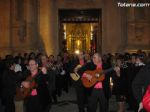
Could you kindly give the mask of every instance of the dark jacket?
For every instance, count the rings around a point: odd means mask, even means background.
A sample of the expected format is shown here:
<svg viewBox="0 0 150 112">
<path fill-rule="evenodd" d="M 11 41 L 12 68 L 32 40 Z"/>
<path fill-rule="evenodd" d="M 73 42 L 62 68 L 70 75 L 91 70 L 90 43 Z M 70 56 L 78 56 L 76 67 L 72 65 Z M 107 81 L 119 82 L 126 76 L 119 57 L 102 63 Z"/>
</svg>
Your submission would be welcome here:
<svg viewBox="0 0 150 112">
<path fill-rule="evenodd" d="M 17 77 L 16 73 L 12 70 L 8 69 L 6 69 L 3 74 L 2 81 L 2 96 L 4 97 L 11 96 L 9 97 L 14 97 L 16 92 L 17 82 Z"/>
<path fill-rule="evenodd" d="M 48 88 L 48 75 L 47 74 L 43 74 L 43 73 L 39 71 L 39 72 L 34 79 L 37 84 L 37 87 L 34 89 L 37 89 L 37 93 L 39 100 L 42 106 L 43 105 L 44 106 L 49 104 L 50 102 L 50 96 Z M 29 71 L 26 71 L 26 73 L 31 74 Z M 28 74 L 27 76 L 29 76 Z"/>
<path fill-rule="evenodd" d="M 50 95 L 51 96 L 53 92 L 54 92 L 56 88 L 55 79 L 56 74 L 55 73 L 53 70 L 49 69 L 48 72 L 47 76 L 48 74 L 47 78 L 48 84 L 48 88 Z"/>
<path fill-rule="evenodd" d="M 132 85 L 133 93 L 139 104 L 140 101 L 141 102 L 143 95 L 144 94 L 146 89 L 150 83 L 150 63 L 147 64 L 147 65 L 142 68 L 141 69 L 138 73 L 133 81 Z M 143 91 L 144 89 L 144 93 Z"/>
<path fill-rule="evenodd" d="M 78 71 L 78 73 L 82 78 L 83 73 L 88 70 L 95 70 L 96 69 L 96 65 L 92 62 L 88 63 L 80 68 Z M 93 87 L 89 88 L 86 88 L 86 91 L 87 95 L 90 95 L 93 89 Z M 79 79 L 78 84 L 82 85 L 81 79 L 80 81 Z"/>
</svg>

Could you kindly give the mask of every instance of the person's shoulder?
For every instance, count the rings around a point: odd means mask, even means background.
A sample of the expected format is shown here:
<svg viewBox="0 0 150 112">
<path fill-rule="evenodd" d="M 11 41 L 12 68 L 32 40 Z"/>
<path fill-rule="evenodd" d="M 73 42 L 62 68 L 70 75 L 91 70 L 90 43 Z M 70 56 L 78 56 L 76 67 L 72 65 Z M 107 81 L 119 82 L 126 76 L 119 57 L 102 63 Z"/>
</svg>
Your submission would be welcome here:
<svg viewBox="0 0 150 112">
<path fill-rule="evenodd" d="M 146 63 L 146 66 L 150 66 L 150 61 Z"/>
<path fill-rule="evenodd" d="M 96 65 L 92 62 L 88 62 L 88 64 L 87 62 L 85 66 L 90 69 L 95 69 L 96 67 Z"/>
<path fill-rule="evenodd" d="M 26 70 L 21 73 L 25 76 L 27 76 L 31 75 L 31 74 L 30 70 Z"/>
</svg>

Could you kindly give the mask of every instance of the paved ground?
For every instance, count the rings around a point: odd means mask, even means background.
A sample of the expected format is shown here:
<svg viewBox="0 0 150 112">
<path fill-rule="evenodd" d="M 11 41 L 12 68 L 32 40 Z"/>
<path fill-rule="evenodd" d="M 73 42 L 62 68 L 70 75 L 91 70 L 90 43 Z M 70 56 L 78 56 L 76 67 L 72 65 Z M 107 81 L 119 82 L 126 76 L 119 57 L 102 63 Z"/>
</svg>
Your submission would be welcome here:
<svg viewBox="0 0 150 112">
<path fill-rule="evenodd" d="M 76 101 L 75 90 L 72 88 L 71 87 L 68 94 L 64 93 L 63 92 L 62 97 L 58 98 L 59 103 L 57 104 L 52 105 L 52 108 L 50 112 L 78 112 L 77 107 Z M 109 112 L 117 112 L 117 102 L 116 104 L 115 99 L 113 96 L 110 100 L 109 105 Z M 128 112 L 132 112 L 130 111 L 125 111 Z"/>
<path fill-rule="evenodd" d="M 61 97 L 58 97 L 58 104 L 54 104 L 53 103 L 52 108 L 50 112 L 78 112 L 77 108 L 76 97 L 74 88 L 71 88 L 70 87 L 69 92 L 67 95 L 64 91 Z M 116 104 L 115 99 L 113 96 L 110 100 L 109 105 L 109 112 L 117 112 L 117 102 Z M 3 109 L 3 107 L 1 105 L 1 100 L 0 103 L 0 112 L 4 112 Z M 125 111 L 128 112 L 130 111 Z M 98 110 L 96 111 L 98 112 Z"/>
</svg>

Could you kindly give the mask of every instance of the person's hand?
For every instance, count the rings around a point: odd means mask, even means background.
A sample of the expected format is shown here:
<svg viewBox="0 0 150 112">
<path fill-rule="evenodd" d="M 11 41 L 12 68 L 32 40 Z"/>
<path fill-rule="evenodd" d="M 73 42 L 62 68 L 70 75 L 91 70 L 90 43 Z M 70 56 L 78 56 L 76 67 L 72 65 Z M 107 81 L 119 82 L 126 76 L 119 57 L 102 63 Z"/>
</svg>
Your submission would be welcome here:
<svg viewBox="0 0 150 112">
<path fill-rule="evenodd" d="M 88 74 L 87 74 L 85 76 L 90 82 L 92 78 L 92 76 Z"/>
<path fill-rule="evenodd" d="M 43 74 L 47 74 L 47 70 L 46 67 L 42 67 L 41 70 Z"/>
<path fill-rule="evenodd" d="M 115 66 L 114 69 L 114 71 L 118 72 L 119 70 L 120 72 L 120 67 L 119 66 Z"/>
<path fill-rule="evenodd" d="M 142 111 L 140 110 L 143 109 L 143 105 L 142 102 L 140 102 L 138 112 Z"/>
<path fill-rule="evenodd" d="M 21 84 L 23 87 L 28 88 L 30 87 L 30 82 L 26 81 L 23 81 Z"/>
<path fill-rule="evenodd" d="M 114 66 L 114 71 L 115 71 L 117 76 L 120 77 L 120 67 L 116 66 L 115 68 Z"/>
</svg>

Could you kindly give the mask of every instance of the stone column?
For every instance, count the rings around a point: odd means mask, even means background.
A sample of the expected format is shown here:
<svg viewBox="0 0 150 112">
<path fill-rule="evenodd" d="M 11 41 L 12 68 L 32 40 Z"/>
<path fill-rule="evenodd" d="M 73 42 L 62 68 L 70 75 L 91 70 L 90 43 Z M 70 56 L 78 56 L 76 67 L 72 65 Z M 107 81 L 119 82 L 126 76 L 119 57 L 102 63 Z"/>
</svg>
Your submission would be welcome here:
<svg viewBox="0 0 150 112">
<path fill-rule="evenodd" d="M 11 37 L 11 32 L 10 28 L 11 28 L 10 24 L 11 20 L 10 22 L 11 16 L 11 12 L 10 14 L 11 6 L 11 1 L 13 0 L 0 0 L 0 49 L 1 53 L 0 51 L 0 56 L 2 56 L 2 57 L 6 55 L 7 54 L 11 54 L 11 42 L 12 44 Z"/>
<path fill-rule="evenodd" d="M 52 54 L 56 55 L 58 52 L 58 40 L 57 19 L 58 15 L 57 17 L 57 10 L 55 5 L 55 3 L 56 5 L 55 0 L 40 0 L 40 4 L 39 17 L 39 23 L 40 37 L 45 49 L 45 50 L 48 55 Z"/>
<path fill-rule="evenodd" d="M 24 4 L 28 4 L 26 6 L 26 19 L 27 35 L 27 39 L 29 46 L 28 50 L 29 49 L 32 51 L 37 52 L 35 51 L 39 50 L 38 45 L 39 36 L 38 27 L 38 0 L 24 0 L 27 2 Z"/>
</svg>

